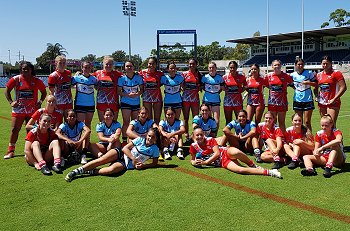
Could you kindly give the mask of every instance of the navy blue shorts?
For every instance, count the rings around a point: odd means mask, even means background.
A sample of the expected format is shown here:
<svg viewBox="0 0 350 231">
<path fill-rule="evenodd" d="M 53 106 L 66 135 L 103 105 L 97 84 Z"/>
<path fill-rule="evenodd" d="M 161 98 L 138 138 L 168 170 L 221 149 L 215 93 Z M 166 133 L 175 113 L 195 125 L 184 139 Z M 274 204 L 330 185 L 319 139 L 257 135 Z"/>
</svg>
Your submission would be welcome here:
<svg viewBox="0 0 350 231">
<path fill-rule="evenodd" d="M 178 102 L 180 103 L 164 103 L 164 109 L 166 109 L 170 107 L 174 109 L 181 109 L 182 107 L 182 102 Z"/>
<path fill-rule="evenodd" d="M 140 109 L 140 105 L 132 105 L 125 103 L 121 102 L 120 107 L 122 110 L 125 109 L 133 111 L 139 111 Z"/>
<path fill-rule="evenodd" d="M 219 102 L 212 102 L 204 101 L 202 102 L 209 106 L 220 106 L 221 103 Z"/>
<path fill-rule="evenodd" d="M 87 106 L 75 105 L 74 109 L 75 111 L 75 112 L 79 113 L 94 112 L 95 112 L 95 106 Z"/>
<path fill-rule="evenodd" d="M 293 105 L 293 109 L 299 111 L 303 111 L 314 110 L 315 108 L 314 103 L 313 101 L 309 102 L 295 102 L 294 100 Z"/>
</svg>

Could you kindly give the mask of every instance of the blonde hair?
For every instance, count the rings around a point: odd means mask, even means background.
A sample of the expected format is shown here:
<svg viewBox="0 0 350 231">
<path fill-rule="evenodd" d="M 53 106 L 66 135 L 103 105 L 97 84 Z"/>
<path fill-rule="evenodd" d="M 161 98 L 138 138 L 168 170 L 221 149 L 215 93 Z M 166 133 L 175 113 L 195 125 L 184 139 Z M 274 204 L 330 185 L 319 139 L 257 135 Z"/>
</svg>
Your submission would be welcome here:
<svg viewBox="0 0 350 231">
<path fill-rule="evenodd" d="M 114 63 L 114 60 L 111 56 L 107 55 L 103 57 L 103 64 L 105 64 L 111 61 Z"/>
<path fill-rule="evenodd" d="M 55 64 L 56 64 L 61 61 L 64 60 L 66 61 L 66 57 L 64 55 L 60 55 L 56 57 L 55 60 Z"/>
<path fill-rule="evenodd" d="M 55 101 L 56 102 L 57 102 L 56 97 L 53 95 L 49 94 L 48 96 L 47 94 L 46 101 L 46 102 L 50 100 L 51 99 Z"/>
</svg>

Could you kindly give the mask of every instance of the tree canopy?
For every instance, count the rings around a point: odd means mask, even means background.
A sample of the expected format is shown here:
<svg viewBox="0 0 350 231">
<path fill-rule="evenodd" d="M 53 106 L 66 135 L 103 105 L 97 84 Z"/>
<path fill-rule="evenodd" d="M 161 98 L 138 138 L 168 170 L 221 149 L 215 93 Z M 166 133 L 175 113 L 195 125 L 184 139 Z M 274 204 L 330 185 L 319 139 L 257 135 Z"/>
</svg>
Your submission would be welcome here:
<svg viewBox="0 0 350 231">
<path fill-rule="evenodd" d="M 350 25 L 350 13 L 343 9 L 336 9 L 335 11 L 331 12 L 329 18 L 328 22 L 324 22 L 321 26 L 321 28 L 327 27 L 330 25 L 329 22 L 333 22 L 335 26 L 335 27 L 339 27 L 343 26 Z"/>
</svg>

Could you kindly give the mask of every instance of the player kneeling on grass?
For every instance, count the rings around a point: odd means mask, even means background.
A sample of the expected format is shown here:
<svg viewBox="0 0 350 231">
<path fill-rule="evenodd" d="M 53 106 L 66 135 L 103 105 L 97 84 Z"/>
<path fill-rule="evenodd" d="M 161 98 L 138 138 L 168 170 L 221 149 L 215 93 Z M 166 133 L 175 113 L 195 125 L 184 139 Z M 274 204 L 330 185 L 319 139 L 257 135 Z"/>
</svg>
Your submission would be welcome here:
<svg viewBox="0 0 350 231">
<path fill-rule="evenodd" d="M 193 132 L 193 138 L 195 142 L 191 144 L 190 148 L 191 160 L 191 164 L 196 167 L 200 167 L 204 165 L 210 166 L 222 167 L 236 173 L 250 175 L 265 175 L 274 177 L 281 178 L 281 173 L 276 169 L 270 170 L 261 168 L 256 166 L 253 161 L 248 158 L 243 152 L 238 149 L 233 147 L 227 148 L 223 147 L 219 147 L 215 139 L 210 137 L 205 137 L 203 131 L 200 127 L 196 127 Z M 239 161 L 245 163 L 248 167 L 242 167 Z"/>
<path fill-rule="evenodd" d="M 97 159 L 93 160 L 86 164 L 70 172 L 66 175 L 65 180 L 68 182 L 72 181 L 77 175 L 85 174 L 94 175 L 110 175 L 118 173 L 124 170 L 139 169 L 137 170 L 144 169 L 153 167 L 157 166 L 159 154 L 160 137 L 159 132 L 157 128 L 151 128 L 148 132 L 145 138 L 139 137 L 129 142 L 122 150 L 124 154 L 123 159 L 119 154 L 119 148 L 112 149 L 104 155 Z M 110 166 L 101 168 L 102 169 L 96 169 L 96 167 L 103 165 L 111 162 Z M 152 163 L 146 164 L 145 163 L 149 158 L 153 158 Z"/>
<path fill-rule="evenodd" d="M 29 165 L 33 165 L 45 175 L 50 175 L 52 174 L 50 170 L 47 165 L 47 163 L 53 163 L 52 170 L 58 173 L 62 173 L 61 164 L 61 151 L 57 137 L 55 133 L 51 128 L 51 116 L 45 113 L 43 113 L 40 117 L 38 126 L 32 129 L 27 135 L 25 139 L 25 156 L 26 160 Z"/>
<path fill-rule="evenodd" d="M 315 147 L 312 155 L 306 155 L 303 157 L 305 166 L 306 169 L 302 170 L 301 174 L 305 176 L 309 176 L 318 175 L 312 165 L 325 166 L 323 176 L 327 178 L 331 177 L 331 170 L 333 165 L 341 167 L 345 162 L 346 156 L 343 151 L 342 138 L 343 137 L 341 131 L 335 128 L 334 127 L 333 118 L 328 114 L 323 115 L 320 120 L 322 130 L 318 131 L 315 136 Z"/>
<path fill-rule="evenodd" d="M 96 131 L 99 139 L 99 143 L 90 143 L 90 149 L 92 154 L 95 158 L 99 158 L 100 157 L 110 150 L 118 147 L 119 148 L 121 147 L 120 138 L 121 130 L 121 126 L 119 122 L 118 121 L 114 121 L 114 112 L 111 108 L 107 108 L 104 112 L 104 121 L 97 124 L 96 127 Z"/>
<path fill-rule="evenodd" d="M 165 111 L 166 112 L 165 116 L 167 116 L 165 120 L 160 121 L 159 126 L 160 132 L 163 138 L 162 140 L 163 142 L 163 154 L 165 159 L 168 160 L 172 160 L 170 152 L 173 152 L 176 146 L 178 146 L 177 153 L 177 157 L 182 160 L 184 159 L 183 151 L 182 146 L 183 148 L 182 134 L 186 133 L 185 132 L 185 128 L 183 122 L 180 120 L 175 118 L 175 111 L 172 107 L 168 107 Z"/>
<path fill-rule="evenodd" d="M 75 111 L 70 108 L 67 113 L 67 117 L 66 122 L 62 123 L 57 130 L 56 134 L 60 140 L 60 144 L 62 151 L 63 157 L 65 154 L 65 157 L 74 156 L 80 159 L 82 165 L 86 163 L 86 156 L 87 148 L 83 146 L 86 145 L 87 141 L 91 131 L 83 122 L 78 121 Z M 76 162 L 76 160 L 73 161 Z"/>
<path fill-rule="evenodd" d="M 314 142 L 313 137 L 310 130 L 303 124 L 302 117 L 296 112 L 292 117 L 292 123 L 293 125 L 287 128 L 285 134 L 285 138 L 284 149 L 287 155 L 293 159 L 288 166 L 289 169 L 294 169 L 298 167 L 301 161 L 299 158 L 305 155 L 312 155 L 314 148 Z"/>
</svg>

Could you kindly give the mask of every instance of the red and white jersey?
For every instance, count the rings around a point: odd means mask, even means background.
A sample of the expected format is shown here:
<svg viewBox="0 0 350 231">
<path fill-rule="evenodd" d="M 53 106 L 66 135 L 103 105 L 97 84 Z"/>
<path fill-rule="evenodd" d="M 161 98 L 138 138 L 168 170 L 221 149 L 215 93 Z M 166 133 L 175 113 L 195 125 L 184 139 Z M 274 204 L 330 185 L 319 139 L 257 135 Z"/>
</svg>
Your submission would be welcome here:
<svg viewBox="0 0 350 231">
<path fill-rule="evenodd" d="M 209 137 L 205 137 L 205 144 L 202 146 L 200 145 L 196 142 L 192 143 L 189 150 L 190 154 L 195 155 L 196 155 L 197 152 L 202 152 L 202 155 L 206 156 L 214 154 L 213 153 L 213 147 L 217 145 L 218 145 L 215 139 L 216 138 Z"/>
<path fill-rule="evenodd" d="M 108 72 L 104 70 L 98 70 L 100 71 L 96 71 L 93 75 L 97 78 L 97 94 L 96 98 L 97 104 L 118 104 L 119 102 L 119 98 L 117 93 L 118 79 L 119 77 L 123 75 L 122 72 L 121 72 L 114 70 L 110 72 Z"/>
<path fill-rule="evenodd" d="M 26 141 L 29 141 L 33 143 L 35 141 L 39 141 L 41 148 L 48 148 L 50 144 L 53 140 L 58 139 L 57 136 L 54 131 L 50 128 L 49 129 L 47 133 L 41 133 L 39 129 L 37 128 L 38 127 L 34 128 L 30 131 L 28 133 L 25 138 Z"/>
<path fill-rule="evenodd" d="M 276 140 L 277 137 L 279 137 L 283 138 L 284 136 L 282 131 L 278 126 L 277 124 L 274 125 L 271 130 L 267 127 L 265 122 L 262 122 L 258 124 L 257 129 L 257 133 L 260 134 L 261 139 L 263 139 L 265 140 L 269 138 L 275 140 Z"/>
<path fill-rule="evenodd" d="M 184 78 L 184 88 L 183 92 L 182 97 L 183 102 L 199 102 L 199 96 L 198 91 L 199 93 L 200 80 L 200 76 L 198 76 L 198 73 L 194 73 L 190 71 L 186 71 L 188 72 L 183 72 L 182 75 Z"/>
<path fill-rule="evenodd" d="M 261 77 L 255 78 L 251 76 L 249 76 L 246 80 L 247 85 L 246 86 L 248 94 L 247 103 L 249 105 L 257 106 L 258 105 L 263 105 L 265 104 L 264 99 L 263 89 L 267 84 L 264 78 Z"/>
<path fill-rule="evenodd" d="M 293 79 L 287 74 L 282 72 L 281 74 L 277 75 L 274 73 L 269 73 L 269 74 L 265 76 L 265 80 L 269 89 L 269 94 L 268 103 L 269 105 L 282 106 L 286 106 L 288 105 L 287 96 L 287 86 L 293 83 Z"/>
<path fill-rule="evenodd" d="M 21 75 L 18 75 L 11 78 L 8 82 L 6 86 L 10 90 L 15 89 L 15 99 L 18 103 L 17 107 L 12 108 L 12 113 L 19 114 L 23 114 L 30 115 L 34 113 L 37 109 L 36 104 L 38 100 L 38 91 L 45 91 L 46 88 L 43 82 L 38 78 L 34 76 L 27 80 Z"/>
<path fill-rule="evenodd" d="M 54 88 L 54 94 L 58 106 L 66 104 L 72 104 L 71 82 L 71 80 L 72 75 L 70 71 L 65 69 L 62 73 L 57 70 L 55 71 L 49 75 L 48 80 L 48 84 L 49 88 Z"/>
<path fill-rule="evenodd" d="M 317 81 L 320 89 L 318 97 L 318 102 L 323 105 L 328 104 L 329 100 L 333 99 L 338 91 L 338 82 L 342 80 L 344 80 L 344 78 L 341 72 L 336 70 L 332 70 L 331 73 L 326 73 L 323 71 L 317 74 Z M 335 100 L 335 104 L 340 104 L 340 99 Z"/>
<path fill-rule="evenodd" d="M 284 133 L 286 143 L 291 143 L 295 140 L 298 139 L 302 139 L 303 137 L 303 136 L 302 132 L 298 133 L 296 131 L 294 127 L 295 126 L 291 126 L 287 128 L 285 134 Z"/>
<path fill-rule="evenodd" d="M 330 136 L 327 135 L 324 130 L 321 130 L 316 133 L 315 137 L 315 141 L 321 144 L 322 147 L 324 145 L 335 139 L 337 135 L 342 135 L 342 132 L 339 130 L 335 128 L 334 128 Z"/>
<path fill-rule="evenodd" d="M 161 92 L 160 87 L 160 80 L 163 75 L 164 75 L 163 72 L 159 71 L 151 72 L 146 69 L 141 71 L 140 72 L 139 74 L 143 77 L 144 87 L 144 92 L 142 96 L 144 102 L 153 103 L 157 102 L 161 102 L 163 101 Z"/>
<path fill-rule="evenodd" d="M 243 103 L 242 97 L 241 92 L 242 94 L 244 87 L 247 85 L 245 76 L 237 74 L 236 76 L 232 76 L 231 73 L 230 73 L 223 76 L 223 79 L 225 83 L 226 90 L 224 100 L 224 106 L 241 106 Z"/>
<path fill-rule="evenodd" d="M 51 124 L 55 126 L 58 122 L 59 123 L 61 124 L 63 121 L 63 114 L 56 110 L 52 113 L 48 113 L 47 109 L 43 108 L 42 108 L 40 109 L 39 109 L 35 112 L 34 113 L 31 117 L 32 118 L 37 122 L 35 123 L 39 123 L 40 116 L 45 113 L 50 115 L 52 119 L 51 120 Z"/>
</svg>

